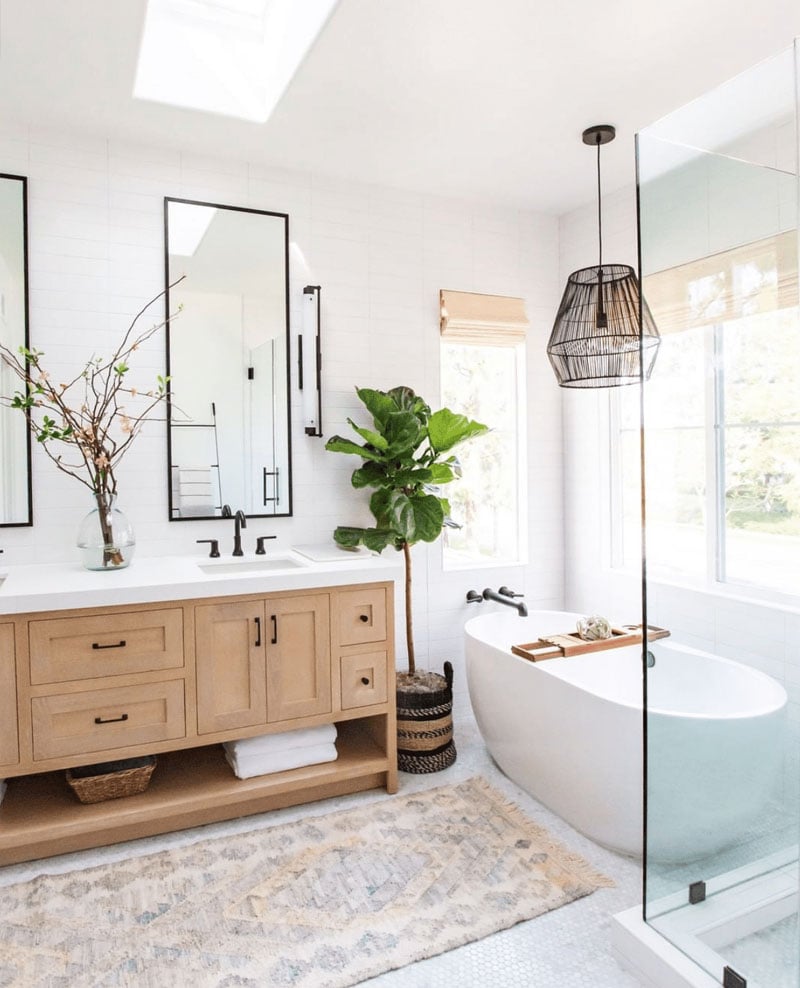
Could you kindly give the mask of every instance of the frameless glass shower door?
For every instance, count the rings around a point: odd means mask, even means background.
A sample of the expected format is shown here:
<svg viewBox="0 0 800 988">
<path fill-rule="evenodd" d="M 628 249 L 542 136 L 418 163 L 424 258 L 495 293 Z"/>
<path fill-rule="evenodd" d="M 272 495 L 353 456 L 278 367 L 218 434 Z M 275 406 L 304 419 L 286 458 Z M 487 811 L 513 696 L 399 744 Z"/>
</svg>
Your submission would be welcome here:
<svg viewBox="0 0 800 988">
<path fill-rule="evenodd" d="M 647 622 L 669 630 L 670 637 L 651 642 L 646 674 L 646 765 L 645 920 L 722 984 L 736 987 L 795 988 L 800 984 L 797 913 L 800 750 L 800 456 L 800 328 L 798 324 L 798 167 L 796 52 L 792 48 L 642 131 L 637 138 L 642 289 L 662 336 L 661 350 L 642 397 L 645 459 Z"/>
</svg>

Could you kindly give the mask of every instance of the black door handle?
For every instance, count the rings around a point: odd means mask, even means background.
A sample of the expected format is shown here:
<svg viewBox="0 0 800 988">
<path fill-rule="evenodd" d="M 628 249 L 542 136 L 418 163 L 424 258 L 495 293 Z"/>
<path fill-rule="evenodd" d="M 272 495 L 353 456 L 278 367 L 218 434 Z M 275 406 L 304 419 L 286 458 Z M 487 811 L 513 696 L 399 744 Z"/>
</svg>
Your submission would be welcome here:
<svg viewBox="0 0 800 988">
<path fill-rule="evenodd" d="M 261 640 L 261 618 L 257 616 L 254 619 L 256 627 L 256 636 L 255 647 L 260 647 L 262 643 Z"/>
<path fill-rule="evenodd" d="M 118 722 L 123 722 L 128 720 L 128 714 L 123 714 L 119 717 L 113 718 L 109 718 L 105 719 L 100 717 L 95 717 L 94 721 L 96 725 L 97 724 L 104 724 Z"/>
<path fill-rule="evenodd" d="M 272 629 L 272 633 L 271 644 L 277 644 L 278 640 L 277 622 L 277 618 L 275 614 L 271 615 Z"/>
<path fill-rule="evenodd" d="M 120 640 L 119 642 L 115 643 L 108 644 L 92 643 L 92 649 L 96 650 L 105 649 L 120 648 L 126 646 L 126 640 Z"/>
</svg>

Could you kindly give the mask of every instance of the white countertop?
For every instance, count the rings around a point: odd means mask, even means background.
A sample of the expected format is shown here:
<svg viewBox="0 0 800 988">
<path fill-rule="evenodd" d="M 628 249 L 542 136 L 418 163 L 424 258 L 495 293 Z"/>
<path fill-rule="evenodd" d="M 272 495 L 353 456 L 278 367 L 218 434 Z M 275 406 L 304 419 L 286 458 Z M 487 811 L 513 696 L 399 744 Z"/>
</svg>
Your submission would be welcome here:
<svg viewBox="0 0 800 988">
<path fill-rule="evenodd" d="M 135 557 L 129 566 L 120 570 L 88 571 L 79 564 L 12 565 L 0 568 L 0 616 L 40 611 L 145 603 L 229 595 L 267 593 L 399 579 L 402 567 L 402 555 L 388 549 L 384 555 L 342 553 L 343 558 L 332 561 L 314 561 L 298 552 L 286 550 L 259 556 L 250 553 L 236 560 L 229 556 L 214 560 L 202 555 L 141 558 Z M 235 563 L 243 563 L 246 571 L 230 572 Z M 262 571 L 253 569 L 258 564 L 273 567 Z"/>
</svg>

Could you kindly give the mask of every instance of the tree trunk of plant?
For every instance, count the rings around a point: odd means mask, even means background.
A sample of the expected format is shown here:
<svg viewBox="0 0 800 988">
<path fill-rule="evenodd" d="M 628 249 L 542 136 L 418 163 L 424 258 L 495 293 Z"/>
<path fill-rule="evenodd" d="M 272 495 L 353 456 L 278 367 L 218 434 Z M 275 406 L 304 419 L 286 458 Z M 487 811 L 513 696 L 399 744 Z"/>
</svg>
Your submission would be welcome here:
<svg viewBox="0 0 800 988">
<path fill-rule="evenodd" d="M 411 557 L 411 547 L 408 542 L 404 542 L 402 547 L 404 556 L 405 568 L 405 610 L 406 636 L 408 656 L 408 669 L 409 675 L 415 675 L 415 656 L 413 636 L 412 601 L 412 580 Z"/>
</svg>

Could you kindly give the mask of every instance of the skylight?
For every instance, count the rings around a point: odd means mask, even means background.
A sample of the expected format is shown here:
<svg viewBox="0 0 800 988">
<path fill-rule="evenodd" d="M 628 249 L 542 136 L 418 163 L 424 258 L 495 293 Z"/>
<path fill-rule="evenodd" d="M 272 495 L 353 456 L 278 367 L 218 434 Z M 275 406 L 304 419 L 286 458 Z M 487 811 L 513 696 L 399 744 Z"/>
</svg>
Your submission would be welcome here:
<svg viewBox="0 0 800 988">
<path fill-rule="evenodd" d="M 161 0 L 148 0 L 143 36 L 141 42 L 134 91 L 137 98 L 265 123 L 339 0 Z"/>
</svg>

